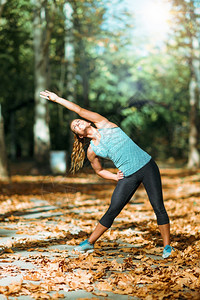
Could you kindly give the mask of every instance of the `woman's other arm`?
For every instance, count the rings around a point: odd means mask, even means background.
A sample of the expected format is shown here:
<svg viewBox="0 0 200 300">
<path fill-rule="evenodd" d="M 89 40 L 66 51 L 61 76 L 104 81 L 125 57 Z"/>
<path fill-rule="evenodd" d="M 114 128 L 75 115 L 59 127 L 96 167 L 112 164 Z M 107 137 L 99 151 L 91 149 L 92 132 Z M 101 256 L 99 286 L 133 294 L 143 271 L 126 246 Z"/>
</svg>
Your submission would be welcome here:
<svg viewBox="0 0 200 300">
<path fill-rule="evenodd" d="M 76 104 L 72 102 L 65 99 L 61 98 L 54 93 L 46 90 L 41 92 L 40 93 L 40 97 L 44 98 L 53 102 L 60 104 L 70 110 L 76 113 L 82 118 L 86 119 L 92 122 L 98 127 L 101 128 L 100 123 L 110 123 L 107 119 L 99 114 L 88 110 L 83 108 Z"/>
<path fill-rule="evenodd" d="M 98 156 L 96 156 L 96 155 L 91 148 L 91 146 L 90 145 L 87 152 L 87 156 L 90 162 L 92 167 L 98 176 L 103 177 L 101 178 L 112 180 L 119 181 L 119 180 L 124 178 L 124 176 L 122 172 L 120 171 L 117 172 L 117 174 L 115 174 L 105 169 L 103 169 Z"/>
</svg>

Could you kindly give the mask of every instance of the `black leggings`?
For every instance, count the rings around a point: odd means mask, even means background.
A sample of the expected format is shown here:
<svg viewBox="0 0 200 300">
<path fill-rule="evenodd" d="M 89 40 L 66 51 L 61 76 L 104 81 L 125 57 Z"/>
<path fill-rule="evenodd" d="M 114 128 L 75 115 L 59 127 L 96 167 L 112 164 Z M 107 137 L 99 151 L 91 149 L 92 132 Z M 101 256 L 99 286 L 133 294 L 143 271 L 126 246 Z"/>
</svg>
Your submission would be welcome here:
<svg viewBox="0 0 200 300">
<path fill-rule="evenodd" d="M 141 183 L 143 183 L 149 198 L 151 204 L 157 217 L 157 221 L 158 225 L 168 224 L 169 220 L 163 201 L 162 189 L 160 173 L 157 165 L 152 158 L 148 163 L 139 170 L 131 175 L 120 180 L 118 182 L 111 199 L 111 203 L 107 211 L 104 215 L 99 222 L 104 226 L 110 228 L 114 220 L 131 198 Z"/>
</svg>

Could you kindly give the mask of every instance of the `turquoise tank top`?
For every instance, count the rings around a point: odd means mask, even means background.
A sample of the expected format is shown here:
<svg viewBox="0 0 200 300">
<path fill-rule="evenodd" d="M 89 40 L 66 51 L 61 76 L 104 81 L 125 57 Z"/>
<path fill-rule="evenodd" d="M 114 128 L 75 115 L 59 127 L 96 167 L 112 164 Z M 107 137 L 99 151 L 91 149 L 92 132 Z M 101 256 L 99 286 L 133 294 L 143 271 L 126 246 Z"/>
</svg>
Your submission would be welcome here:
<svg viewBox="0 0 200 300">
<path fill-rule="evenodd" d="M 91 139 L 90 143 L 92 148 L 96 155 L 111 160 L 118 169 L 123 172 L 124 176 L 126 177 L 136 172 L 151 160 L 151 156 L 144 151 L 135 143 L 118 127 L 114 127 L 112 128 L 102 128 L 98 130 L 101 135 L 99 144 L 96 147 Z"/>
</svg>

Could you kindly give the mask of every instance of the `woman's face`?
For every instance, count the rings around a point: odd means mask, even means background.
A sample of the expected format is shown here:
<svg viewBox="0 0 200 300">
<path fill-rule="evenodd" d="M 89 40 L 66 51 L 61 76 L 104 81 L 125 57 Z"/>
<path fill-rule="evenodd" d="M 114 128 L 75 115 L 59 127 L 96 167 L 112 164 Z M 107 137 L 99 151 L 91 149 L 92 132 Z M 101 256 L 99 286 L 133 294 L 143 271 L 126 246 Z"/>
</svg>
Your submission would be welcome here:
<svg viewBox="0 0 200 300">
<path fill-rule="evenodd" d="M 77 134 L 82 137 L 85 137 L 86 135 L 87 127 L 88 129 L 91 125 L 92 124 L 84 120 L 78 119 L 76 119 L 72 121 L 71 126 L 71 130 L 76 134 Z"/>
</svg>

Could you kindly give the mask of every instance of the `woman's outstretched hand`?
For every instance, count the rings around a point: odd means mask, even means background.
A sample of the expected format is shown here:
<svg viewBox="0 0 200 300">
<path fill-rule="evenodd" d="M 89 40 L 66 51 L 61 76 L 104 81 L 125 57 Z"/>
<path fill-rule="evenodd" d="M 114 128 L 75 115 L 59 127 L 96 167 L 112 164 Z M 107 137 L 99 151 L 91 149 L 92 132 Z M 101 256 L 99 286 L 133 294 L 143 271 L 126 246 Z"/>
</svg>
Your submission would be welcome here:
<svg viewBox="0 0 200 300">
<path fill-rule="evenodd" d="M 53 102 L 57 102 L 55 101 L 59 98 L 56 94 L 46 90 L 41 92 L 40 93 L 40 97 L 44 98 L 45 99 L 49 100 Z"/>
<path fill-rule="evenodd" d="M 118 181 L 124 178 L 124 175 L 122 171 L 118 171 L 117 174 L 117 181 Z"/>
</svg>

